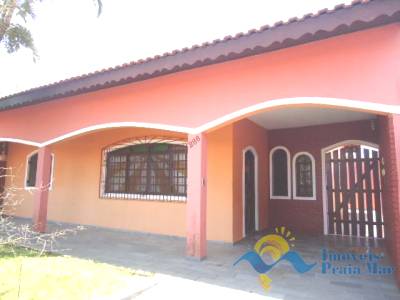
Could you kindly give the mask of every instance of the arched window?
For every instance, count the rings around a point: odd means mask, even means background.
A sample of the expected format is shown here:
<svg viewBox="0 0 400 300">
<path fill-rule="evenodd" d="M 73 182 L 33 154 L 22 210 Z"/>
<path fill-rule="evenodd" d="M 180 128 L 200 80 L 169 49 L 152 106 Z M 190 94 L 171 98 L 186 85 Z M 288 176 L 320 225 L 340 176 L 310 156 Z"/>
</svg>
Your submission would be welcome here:
<svg viewBox="0 0 400 300">
<path fill-rule="evenodd" d="M 293 159 L 293 179 L 294 199 L 305 200 L 315 200 L 316 198 L 315 167 L 315 161 L 312 155 L 308 153 L 304 152 L 300 152 L 295 155 Z"/>
<path fill-rule="evenodd" d="M 102 194 L 105 197 L 170 200 L 182 200 L 186 198 L 187 188 L 187 145 L 167 143 L 161 143 L 142 143 L 121 147 L 114 150 L 108 150 L 105 154 L 105 167 L 104 190 Z"/>
<path fill-rule="evenodd" d="M 270 190 L 271 198 L 280 199 L 290 199 L 290 153 L 287 148 L 280 146 L 272 149 L 270 153 Z"/>
<path fill-rule="evenodd" d="M 36 177 L 38 158 L 38 152 L 36 151 L 28 155 L 27 160 L 26 170 L 25 181 L 25 188 L 30 189 L 35 188 L 36 186 Z M 51 160 L 52 158 L 51 167 L 51 176 L 50 189 L 52 188 L 54 163 L 54 154 L 51 154 Z"/>
</svg>

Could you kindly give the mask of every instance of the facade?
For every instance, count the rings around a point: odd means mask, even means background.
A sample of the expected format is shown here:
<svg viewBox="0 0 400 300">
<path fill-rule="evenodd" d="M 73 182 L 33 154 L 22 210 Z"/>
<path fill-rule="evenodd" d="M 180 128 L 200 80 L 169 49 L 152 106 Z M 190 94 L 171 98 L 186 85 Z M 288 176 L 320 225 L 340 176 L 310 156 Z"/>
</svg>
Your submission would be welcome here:
<svg viewBox="0 0 400 300">
<path fill-rule="evenodd" d="M 1 164 L 9 169 L 5 182 L 0 181 L 0 189 L 16 188 L 17 197 L 23 200 L 15 215 L 33 218 L 37 231 L 45 231 L 47 220 L 51 220 L 186 237 L 187 255 L 202 259 L 207 255 L 206 240 L 214 240 L 235 243 L 254 232 L 278 226 L 287 226 L 294 232 L 312 235 L 339 234 L 385 239 L 394 264 L 400 269 L 400 72 L 400 3 L 395 0 L 357 1 L 352 4 L 258 30 L 142 61 L 67 80 L 6 97 L 0 100 L 0 118 Z M 347 200 L 335 198 L 345 185 L 355 195 Z M 348 178 L 345 184 L 338 185 L 339 178 Z"/>
</svg>

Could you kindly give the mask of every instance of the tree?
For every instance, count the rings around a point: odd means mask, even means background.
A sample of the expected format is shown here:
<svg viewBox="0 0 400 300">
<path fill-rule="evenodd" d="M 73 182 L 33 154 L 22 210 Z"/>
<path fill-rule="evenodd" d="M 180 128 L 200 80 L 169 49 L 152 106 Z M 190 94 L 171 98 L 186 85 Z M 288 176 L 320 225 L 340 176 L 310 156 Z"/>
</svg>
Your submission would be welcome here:
<svg viewBox="0 0 400 300">
<path fill-rule="evenodd" d="M 66 227 L 54 226 L 45 233 L 38 233 L 32 224 L 28 223 L 22 219 L 15 217 L 17 211 L 23 202 L 24 200 L 21 195 L 25 188 L 23 188 L 14 183 L 13 169 L 11 168 L 0 167 L 0 179 L 3 179 L 9 183 L 0 194 L 0 247 L 5 245 L 16 250 L 20 247 L 39 250 L 38 254 L 41 255 L 45 252 L 59 251 L 60 249 L 55 249 L 55 243 L 60 239 L 69 235 L 75 234 L 85 228 L 82 226 L 70 226 Z M 49 186 L 39 187 L 40 188 L 48 190 Z"/>
<path fill-rule="evenodd" d="M 18 188 L 14 183 L 14 176 L 11 168 L 0 167 L 0 179 L 7 180 L 9 184 L 0 194 L 0 250 L 4 252 L 4 248 L 16 257 L 21 249 L 30 250 L 30 256 L 41 256 L 48 253 L 60 253 L 64 249 L 55 248 L 57 242 L 61 239 L 73 234 L 77 234 L 79 231 L 84 230 L 84 226 L 55 227 L 45 233 L 40 233 L 36 232 L 33 226 L 22 219 L 14 217 L 15 213 L 23 200 L 20 195 L 24 188 Z M 20 299 L 21 286 L 23 286 L 22 279 L 24 257 L 22 256 L 19 262 L 19 270 L 17 279 L 15 277 L 17 283 L 18 295 L 17 299 Z M 5 292 L 1 291 L 0 296 L 3 296 Z M 46 186 L 41 188 L 47 189 L 50 187 Z"/>
<path fill-rule="evenodd" d="M 22 47 L 32 50 L 35 58 L 37 53 L 30 30 L 22 24 L 27 22 L 28 18 L 35 18 L 34 8 L 33 7 L 36 2 L 40 2 L 43 0 L 0 0 L 0 45 L 4 45 L 8 53 L 12 53 L 17 51 Z M 98 11 L 98 17 L 101 13 L 102 9 L 102 0 L 92 0 L 96 4 Z"/>
</svg>

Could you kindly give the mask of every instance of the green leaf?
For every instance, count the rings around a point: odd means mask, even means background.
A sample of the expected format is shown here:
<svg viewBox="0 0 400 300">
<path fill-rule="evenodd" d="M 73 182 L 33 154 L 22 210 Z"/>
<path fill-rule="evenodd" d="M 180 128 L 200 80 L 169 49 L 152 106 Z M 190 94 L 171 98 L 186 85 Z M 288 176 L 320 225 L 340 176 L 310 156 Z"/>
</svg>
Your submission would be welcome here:
<svg viewBox="0 0 400 300">
<path fill-rule="evenodd" d="M 37 55 L 32 36 L 29 30 L 25 27 L 21 25 L 17 24 L 11 24 L 7 30 L 4 37 L 4 41 L 5 47 L 8 53 L 12 53 L 18 51 L 22 47 L 28 48 L 33 51 L 35 58 Z"/>
</svg>

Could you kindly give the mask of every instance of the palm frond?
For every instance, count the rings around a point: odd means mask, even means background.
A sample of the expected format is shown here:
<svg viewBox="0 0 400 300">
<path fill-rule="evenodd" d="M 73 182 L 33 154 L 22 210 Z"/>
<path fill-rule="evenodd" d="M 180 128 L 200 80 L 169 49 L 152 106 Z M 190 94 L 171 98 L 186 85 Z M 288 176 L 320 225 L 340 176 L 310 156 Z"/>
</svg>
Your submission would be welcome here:
<svg viewBox="0 0 400 300">
<path fill-rule="evenodd" d="M 19 16 L 26 22 L 26 20 L 28 16 L 34 18 L 35 16 L 35 14 L 32 5 L 33 0 L 23 0 L 19 6 L 17 6 L 17 13 L 15 13 Z"/>
<path fill-rule="evenodd" d="M 6 49 L 8 53 L 12 53 L 16 51 L 23 47 L 27 48 L 33 51 L 34 57 L 38 57 L 36 51 L 31 33 L 27 28 L 21 25 L 17 24 L 11 24 L 6 31 L 3 41 Z"/>
</svg>

